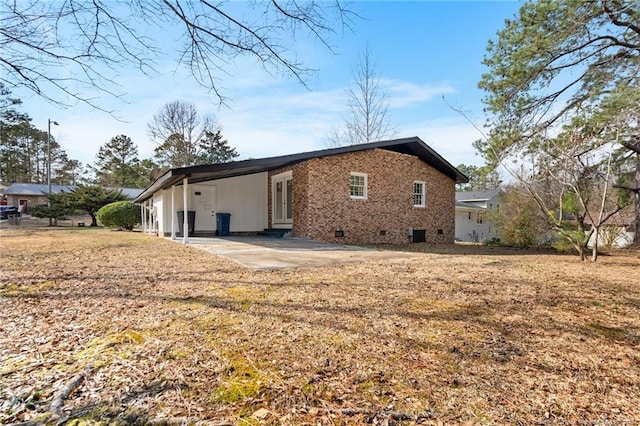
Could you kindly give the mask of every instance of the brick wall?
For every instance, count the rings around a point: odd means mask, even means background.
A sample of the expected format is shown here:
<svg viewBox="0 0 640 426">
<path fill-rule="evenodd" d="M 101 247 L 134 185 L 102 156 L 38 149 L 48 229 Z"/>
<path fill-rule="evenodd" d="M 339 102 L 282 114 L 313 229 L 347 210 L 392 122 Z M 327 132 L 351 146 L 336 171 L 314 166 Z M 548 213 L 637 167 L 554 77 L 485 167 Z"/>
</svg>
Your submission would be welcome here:
<svg viewBox="0 0 640 426">
<path fill-rule="evenodd" d="M 293 235 L 325 241 L 352 244 L 409 243 L 408 228 L 426 231 L 426 241 L 432 243 L 452 243 L 454 239 L 455 213 L 454 180 L 439 172 L 416 157 L 378 149 L 308 160 L 287 169 L 275 170 L 269 174 L 269 220 L 271 224 L 272 199 L 271 176 L 291 170 L 293 173 L 294 213 Z M 349 172 L 367 173 L 368 177 L 368 198 L 364 200 L 351 199 L 349 193 Z M 426 208 L 413 207 L 413 184 L 416 180 L 426 182 Z M 345 237 L 335 237 L 335 231 L 343 231 Z"/>
</svg>

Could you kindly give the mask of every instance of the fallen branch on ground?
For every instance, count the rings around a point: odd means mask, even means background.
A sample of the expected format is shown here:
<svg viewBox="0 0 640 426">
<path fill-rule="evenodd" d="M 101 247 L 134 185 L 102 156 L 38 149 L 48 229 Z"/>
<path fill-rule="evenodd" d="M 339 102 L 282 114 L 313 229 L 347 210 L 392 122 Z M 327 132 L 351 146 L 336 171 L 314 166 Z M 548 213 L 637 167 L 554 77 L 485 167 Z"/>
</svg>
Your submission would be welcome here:
<svg viewBox="0 0 640 426">
<path fill-rule="evenodd" d="M 62 410 L 64 402 L 78 385 L 84 380 L 86 376 L 90 374 L 94 366 L 90 365 L 85 367 L 82 371 L 75 375 L 54 397 L 51 404 L 50 409 L 54 416 L 58 418 L 62 416 Z"/>
</svg>

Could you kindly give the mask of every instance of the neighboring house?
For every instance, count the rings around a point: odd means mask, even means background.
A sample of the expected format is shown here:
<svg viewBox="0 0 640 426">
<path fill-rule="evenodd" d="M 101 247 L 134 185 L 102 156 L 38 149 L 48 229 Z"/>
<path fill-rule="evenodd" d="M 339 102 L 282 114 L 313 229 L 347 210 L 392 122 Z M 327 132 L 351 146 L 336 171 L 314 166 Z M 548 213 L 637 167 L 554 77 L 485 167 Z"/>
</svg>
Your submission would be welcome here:
<svg viewBox="0 0 640 426">
<path fill-rule="evenodd" d="M 456 183 L 469 181 L 464 175 L 417 137 L 413 137 L 268 158 L 171 169 L 153 183 L 136 199 L 152 216 L 144 225 L 146 231 L 174 237 L 185 225 L 178 222 L 178 215 L 185 210 L 195 212 L 193 228 L 195 235 L 212 235 L 217 229 L 217 213 L 230 213 L 230 233 L 257 233 L 266 229 L 277 229 L 296 237 L 351 244 L 406 243 L 413 242 L 450 243 L 454 241 L 454 196 Z"/>
<path fill-rule="evenodd" d="M 633 245 L 634 235 L 634 213 L 633 206 L 630 206 L 615 214 L 600 228 L 598 242 L 599 247 L 612 248 L 625 248 Z M 587 245 L 589 248 L 593 247 L 596 237 L 595 233 L 591 235 Z M 587 226 L 591 226 L 591 223 L 588 218 L 585 221 Z"/>
<path fill-rule="evenodd" d="M 4 196 L 6 200 L 6 204 L 16 206 L 23 213 L 28 213 L 29 206 L 43 205 L 47 205 L 48 184 L 15 183 L 4 189 Z M 51 193 L 56 194 L 60 192 L 69 192 L 75 188 L 75 186 L 67 185 L 51 185 Z M 125 188 L 121 191 L 127 198 L 132 199 L 136 198 L 142 191 L 141 189 Z"/>
<path fill-rule="evenodd" d="M 500 199 L 503 191 L 499 188 L 485 191 L 473 191 L 457 192 L 455 195 L 456 204 L 455 209 L 455 237 L 456 241 L 469 242 L 481 242 L 498 237 L 498 231 L 491 217 L 493 213 L 498 213 L 500 210 Z"/>
</svg>

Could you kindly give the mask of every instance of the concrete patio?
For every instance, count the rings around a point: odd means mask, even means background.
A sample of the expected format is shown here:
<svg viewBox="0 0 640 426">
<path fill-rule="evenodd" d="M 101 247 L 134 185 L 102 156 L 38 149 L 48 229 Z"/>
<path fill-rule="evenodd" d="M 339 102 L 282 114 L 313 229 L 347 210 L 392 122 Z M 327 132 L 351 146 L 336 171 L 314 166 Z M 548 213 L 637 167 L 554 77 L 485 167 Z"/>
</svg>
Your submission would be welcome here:
<svg viewBox="0 0 640 426">
<path fill-rule="evenodd" d="M 274 238 L 255 236 L 233 236 L 212 238 L 196 237 L 190 237 L 188 245 L 231 260 L 245 267 L 253 269 L 279 269 L 303 267 L 315 267 L 343 263 L 377 260 L 404 259 L 416 257 L 416 254 L 396 251 L 371 249 L 362 247 L 334 244 L 299 238 Z"/>
</svg>

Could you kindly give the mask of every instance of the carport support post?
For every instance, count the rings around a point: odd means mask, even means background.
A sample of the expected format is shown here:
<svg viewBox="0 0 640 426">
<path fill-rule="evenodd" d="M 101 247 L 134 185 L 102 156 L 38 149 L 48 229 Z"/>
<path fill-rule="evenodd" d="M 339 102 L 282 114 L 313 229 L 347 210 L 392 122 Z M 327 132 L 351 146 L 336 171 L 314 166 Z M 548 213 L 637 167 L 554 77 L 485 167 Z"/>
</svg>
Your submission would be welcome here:
<svg viewBox="0 0 640 426">
<path fill-rule="evenodd" d="M 188 203 L 188 178 L 183 178 L 183 202 L 184 210 L 183 219 L 184 217 L 183 226 L 183 243 L 186 244 L 188 243 L 188 231 L 189 227 L 188 218 L 188 212 L 189 208 Z"/>
<path fill-rule="evenodd" d="M 149 201 L 149 208 L 148 206 L 149 214 L 148 232 L 151 236 L 153 233 L 154 222 L 153 218 L 152 201 L 152 199 L 151 198 Z"/>
<path fill-rule="evenodd" d="M 153 213 L 151 210 L 151 200 L 147 201 L 147 205 L 148 203 L 147 209 L 149 212 L 149 218 L 147 224 L 147 232 L 150 236 L 153 228 L 153 216 L 152 218 Z"/>
<path fill-rule="evenodd" d="M 140 204 L 141 214 L 141 222 L 142 232 L 144 233 L 146 229 L 145 216 L 145 204 L 143 203 Z"/>
<path fill-rule="evenodd" d="M 149 233 L 152 235 L 154 234 L 155 230 L 155 215 L 153 209 L 153 203 L 154 202 L 150 201 L 150 208 L 149 206 L 150 212 L 150 229 Z"/>
<path fill-rule="evenodd" d="M 171 197 L 171 240 L 176 240 L 175 223 L 176 212 L 175 207 L 175 185 L 172 186 Z"/>
</svg>

